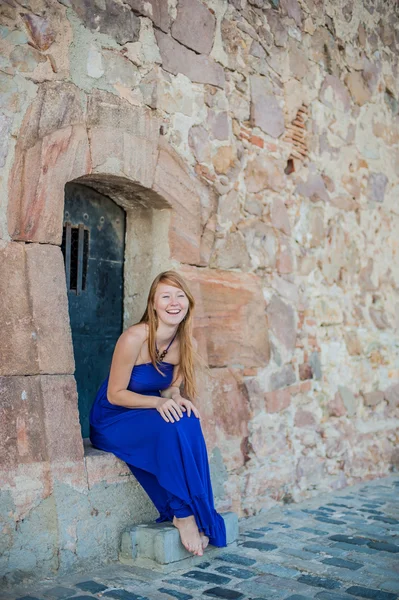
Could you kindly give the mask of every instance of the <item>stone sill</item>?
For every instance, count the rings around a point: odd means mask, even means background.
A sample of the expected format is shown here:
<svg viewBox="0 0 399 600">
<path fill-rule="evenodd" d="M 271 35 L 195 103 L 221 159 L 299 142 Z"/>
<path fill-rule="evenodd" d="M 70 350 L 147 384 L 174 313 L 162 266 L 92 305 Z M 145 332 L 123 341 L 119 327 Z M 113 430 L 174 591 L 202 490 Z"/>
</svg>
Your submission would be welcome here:
<svg viewBox="0 0 399 600">
<path fill-rule="evenodd" d="M 102 451 L 97 449 L 92 446 L 89 438 L 83 438 L 84 450 L 84 459 L 87 475 L 89 488 L 104 481 L 108 483 L 123 483 L 135 481 L 126 463 L 119 459 L 111 453 Z"/>
</svg>

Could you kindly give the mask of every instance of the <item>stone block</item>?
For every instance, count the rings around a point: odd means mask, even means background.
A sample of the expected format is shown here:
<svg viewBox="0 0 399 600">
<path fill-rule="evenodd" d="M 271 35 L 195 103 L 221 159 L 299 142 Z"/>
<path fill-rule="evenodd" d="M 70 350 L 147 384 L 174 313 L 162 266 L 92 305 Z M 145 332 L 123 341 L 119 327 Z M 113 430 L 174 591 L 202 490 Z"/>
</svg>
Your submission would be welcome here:
<svg viewBox="0 0 399 600">
<path fill-rule="evenodd" d="M 136 12 L 151 19 L 155 25 L 163 31 L 168 32 L 170 28 L 171 20 L 168 4 L 163 0 L 126 0 L 126 4 L 128 5 Z"/>
<path fill-rule="evenodd" d="M 92 31 L 98 31 L 114 38 L 118 44 L 122 45 L 128 42 L 134 42 L 139 40 L 140 20 L 128 7 L 113 0 L 109 0 L 105 3 L 94 3 L 89 0 L 71 0 L 71 5 L 85 26 Z"/>
<path fill-rule="evenodd" d="M 36 344 L 36 333 L 33 322 L 26 275 L 25 244 L 0 242 L 0 286 L 1 290 L 0 299 L 0 375 L 24 375 L 35 374 L 39 373 L 39 367 Z"/>
<path fill-rule="evenodd" d="M 145 107 L 133 107 L 126 101 L 118 98 L 112 94 L 98 90 L 91 95 L 88 105 L 88 124 L 93 172 L 111 172 L 116 175 L 123 175 L 145 187 L 150 188 L 153 184 L 158 152 L 159 128 L 159 119 L 153 115 L 151 110 Z"/>
<path fill-rule="evenodd" d="M 281 136 L 285 130 L 284 117 L 283 111 L 276 96 L 267 79 L 257 75 L 250 76 L 251 96 L 251 120 L 252 126 L 257 126 L 272 137 L 277 138 Z"/>
<path fill-rule="evenodd" d="M 200 54 L 209 54 L 212 49 L 216 25 L 216 18 L 204 4 L 198 0 L 180 0 L 177 7 L 177 15 L 172 27 L 171 32 L 173 37 L 182 44 Z"/>
<path fill-rule="evenodd" d="M 155 172 L 153 190 L 162 196 L 172 207 L 171 223 L 169 231 L 169 238 L 171 255 L 174 259 L 184 263 L 201 264 L 200 248 L 201 238 L 201 203 L 196 188 L 196 182 L 190 175 L 180 157 L 170 148 L 165 145 L 160 146 L 159 156 Z"/>
<path fill-rule="evenodd" d="M 0 395 L 1 399 L 0 416 L 0 458 L 2 470 L 11 470 L 22 464 L 38 463 L 46 461 L 46 453 L 44 429 L 44 419 L 40 380 L 40 376 L 15 376 L 13 377 L 0 377 Z"/>
<path fill-rule="evenodd" d="M 27 273 L 32 310 L 33 322 L 35 328 L 39 367 L 39 372 L 47 374 L 73 374 L 75 369 L 71 333 L 70 328 L 63 256 L 60 248 L 52 245 L 34 244 L 27 244 L 26 249 Z"/>
<path fill-rule="evenodd" d="M 10 186 L 10 199 L 8 209 L 8 224 L 10 236 L 14 239 L 44 243 L 61 244 L 62 236 L 62 225 L 64 201 L 64 187 L 67 182 L 90 172 L 90 164 L 89 143 L 85 127 L 80 125 L 73 125 L 54 131 L 37 142 L 33 147 L 23 150 L 21 146 L 17 147 L 14 164 L 9 182 Z"/>
<path fill-rule="evenodd" d="M 122 533 L 121 550 L 120 555 L 122 559 L 148 559 L 160 564 L 165 565 L 192 557 L 191 553 L 187 551 L 181 543 L 178 530 L 172 524 L 166 523 L 138 525 Z M 225 523 L 227 538 L 227 543 L 230 544 L 236 541 L 238 537 L 238 518 L 236 514 L 232 512 L 221 513 Z M 205 554 L 212 549 L 212 545 L 207 547 Z"/>
<path fill-rule="evenodd" d="M 345 82 L 348 87 L 352 97 L 355 103 L 361 106 L 367 102 L 371 100 L 371 92 L 360 72 L 356 71 L 352 71 L 345 79 Z"/>
<path fill-rule="evenodd" d="M 384 396 L 385 398 L 388 402 L 391 409 L 395 408 L 395 407 L 399 406 L 399 382 L 398 384 L 394 384 L 392 385 L 384 391 Z"/>
<path fill-rule="evenodd" d="M 353 394 L 350 389 L 344 386 L 338 386 L 338 392 L 342 400 L 347 411 L 349 417 L 353 417 L 356 414 L 358 402 Z"/>
<path fill-rule="evenodd" d="M 292 307 L 281 300 L 277 295 L 273 295 L 267 309 L 267 314 L 270 327 L 277 339 L 290 351 L 294 350 L 296 342 L 296 327 L 294 311 Z"/>
<path fill-rule="evenodd" d="M 280 412 L 288 407 L 291 403 L 291 390 L 288 388 L 282 389 L 265 393 L 265 405 L 267 413 L 273 413 Z"/>
<path fill-rule="evenodd" d="M 384 392 L 380 391 L 375 391 L 371 392 L 362 392 L 362 395 L 364 400 L 364 404 L 367 406 L 375 406 L 384 400 Z"/>
<path fill-rule="evenodd" d="M 278 192 L 283 190 L 285 183 L 285 178 L 282 166 L 277 160 L 263 155 L 259 155 L 249 161 L 245 173 L 245 181 L 248 192 L 255 193 L 268 189 Z"/>
<path fill-rule="evenodd" d="M 49 460 L 55 467 L 57 463 L 65 466 L 71 462 L 83 462 L 84 453 L 79 420 L 76 381 L 72 375 L 41 375 L 40 380 L 42 395 L 44 420 L 46 435 L 46 446 Z"/>
<path fill-rule="evenodd" d="M 350 111 L 351 101 L 350 96 L 348 91 L 344 84 L 335 76 L 328 74 L 325 78 L 321 87 L 319 95 L 320 101 L 328 107 L 334 110 L 346 112 Z"/>
<path fill-rule="evenodd" d="M 207 83 L 223 89 L 225 78 L 223 67 L 211 59 L 202 54 L 199 55 L 180 44 L 171 37 L 157 30 L 155 34 L 160 51 L 162 60 L 162 67 L 167 71 L 173 74 L 181 73 L 187 76 L 193 83 Z"/>
<path fill-rule="evenodd" d="M 368 199 L 372 202 L 377 202 L 381 203 L 384 201 L 385 191 L 386 187 L 388 183 L 388 179 L 385 174 L 381 173 L 371 173 L 369 177 L 368 184 L 367 193 Z"/>
<path fill-rule="evenodd" d="M 265 366 L 269 361 L 270 353 L 264 300 L 258 278 L 251 274 L 239 273 L 189 267 L 183 267 L 179 270 L 187 280 L 197 302 L 196 315 L 194 325 L 194 334 L 199 340 L 203 340 L 203 353 L 207 357 L 209 365 L 215 367 L 220 367 L 228 365 L 241 365 L 245 367 Z"/>
</svg>

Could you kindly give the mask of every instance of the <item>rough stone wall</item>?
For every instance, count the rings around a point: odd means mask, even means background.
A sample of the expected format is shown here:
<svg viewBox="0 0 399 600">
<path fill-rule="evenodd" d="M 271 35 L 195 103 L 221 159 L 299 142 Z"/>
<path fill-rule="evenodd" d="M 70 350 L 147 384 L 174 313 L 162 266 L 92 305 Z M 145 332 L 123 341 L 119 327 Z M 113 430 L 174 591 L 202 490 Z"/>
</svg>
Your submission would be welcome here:
<svg viewBox="0 0 399 600">
<path fill-rule="evenodd" d="M 84 560 L 93 561 L 101 547 L 101 560 L 116 559 L 120 529 L 145 516 L 139 491 L 120 463 L 100 455 L 84 455 L 78 427 L 71 346 L 60 252 L 63 184 L 83 176 L 129 208 L 129 194 L 138 198 L 142 210 L 171 209 L 168 264 L 186 275 L 197 298 L 196 337 L 211 369 L 201 382 L 200 402 L 219 509 L 232 508 L 242 515 L 384 474 L 398 467 L 399 381 L 398 326 L 399 139 L 398 70 L 399 23 L 394 1 L 264 0 L 108 0 L 104 3 L 75 0 L 8 0 L 0 6 L 0 240 L 2 292 L 0 318 L 2 457 L 2 572 L 24 574 L 71 568 Z M 70 441 L 61 443 L 66 425 Z"/>
</svg>

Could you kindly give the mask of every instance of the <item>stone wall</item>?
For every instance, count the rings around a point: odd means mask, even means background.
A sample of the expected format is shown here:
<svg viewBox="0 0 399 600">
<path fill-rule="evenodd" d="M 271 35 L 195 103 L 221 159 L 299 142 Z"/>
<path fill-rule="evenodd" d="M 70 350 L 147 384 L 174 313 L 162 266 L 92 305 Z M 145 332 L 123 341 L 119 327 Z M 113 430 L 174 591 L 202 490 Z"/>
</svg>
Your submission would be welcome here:
<svg viewBox="0 0 399 600">
<path fill-rule="evenodd" d="M 160 268 L 175 267 L 187 277 L 197 299 L 196 338 L 211 370 L 201 378 L 200 401 L 218 508 L 236 510 L 241 516 L 385 474 L 398 467 L 399 383 L 399 263 L 398 259 L 399 205 L 398 9 L 393 1 L 344 0 L 108 0 L 104 3 L 75 0 L 9 0 L 0 6 L 0 272 L 1 456 L 2 574 L 10 580 L 117 558 L 120 531 L 129 524 L 155 516 L 139 488 L 121 463 L 107 454 L 85 451 L 80 434 L 61 247 L 64 184 L 75 179 L 109 195 L 128 212 L 127 264 L 141 279 L 125 279 L 126 325 L 135 321 L 142 312 L 147 286 Z"/>
</svg>

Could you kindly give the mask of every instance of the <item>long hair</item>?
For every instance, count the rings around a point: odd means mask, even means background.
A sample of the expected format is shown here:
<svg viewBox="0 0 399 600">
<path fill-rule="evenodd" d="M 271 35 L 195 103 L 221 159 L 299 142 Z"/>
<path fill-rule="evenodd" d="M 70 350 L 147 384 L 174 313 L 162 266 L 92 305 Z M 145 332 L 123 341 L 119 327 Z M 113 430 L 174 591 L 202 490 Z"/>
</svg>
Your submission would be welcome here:
<svg viewBox="0 0 399 600">
<path fill-rule="evenodd" d="M 154 299 L 157 287 L 159 283 L 165 283 L 181 289 L 187 296 L 189 303 L 187 314 L 180 323 L 177 330 L 177 338 L 180 344 L 180 360 L 176 378 L 181 374 L 183 381 L 185 393 L 190 400 L 195 400 L 197 392 L 195 369 L 196 364 L 202 362 L 193 347 L 192 342 L 192 320 L 195 303 L 194 297 L 190 291 L 186 282 L 183 277 L 173 270 L 169 270 L 160 273 L 153 281 L 149 291 L 146 309 L 140 321 L 148 324 L 148 346 L 150 358 L 152 363 L 158 372 L 162 373 L 158 366 L 156 356 L 156 333 L 158 325 L 158 317 L 154 308 Z"/>
</svg>

